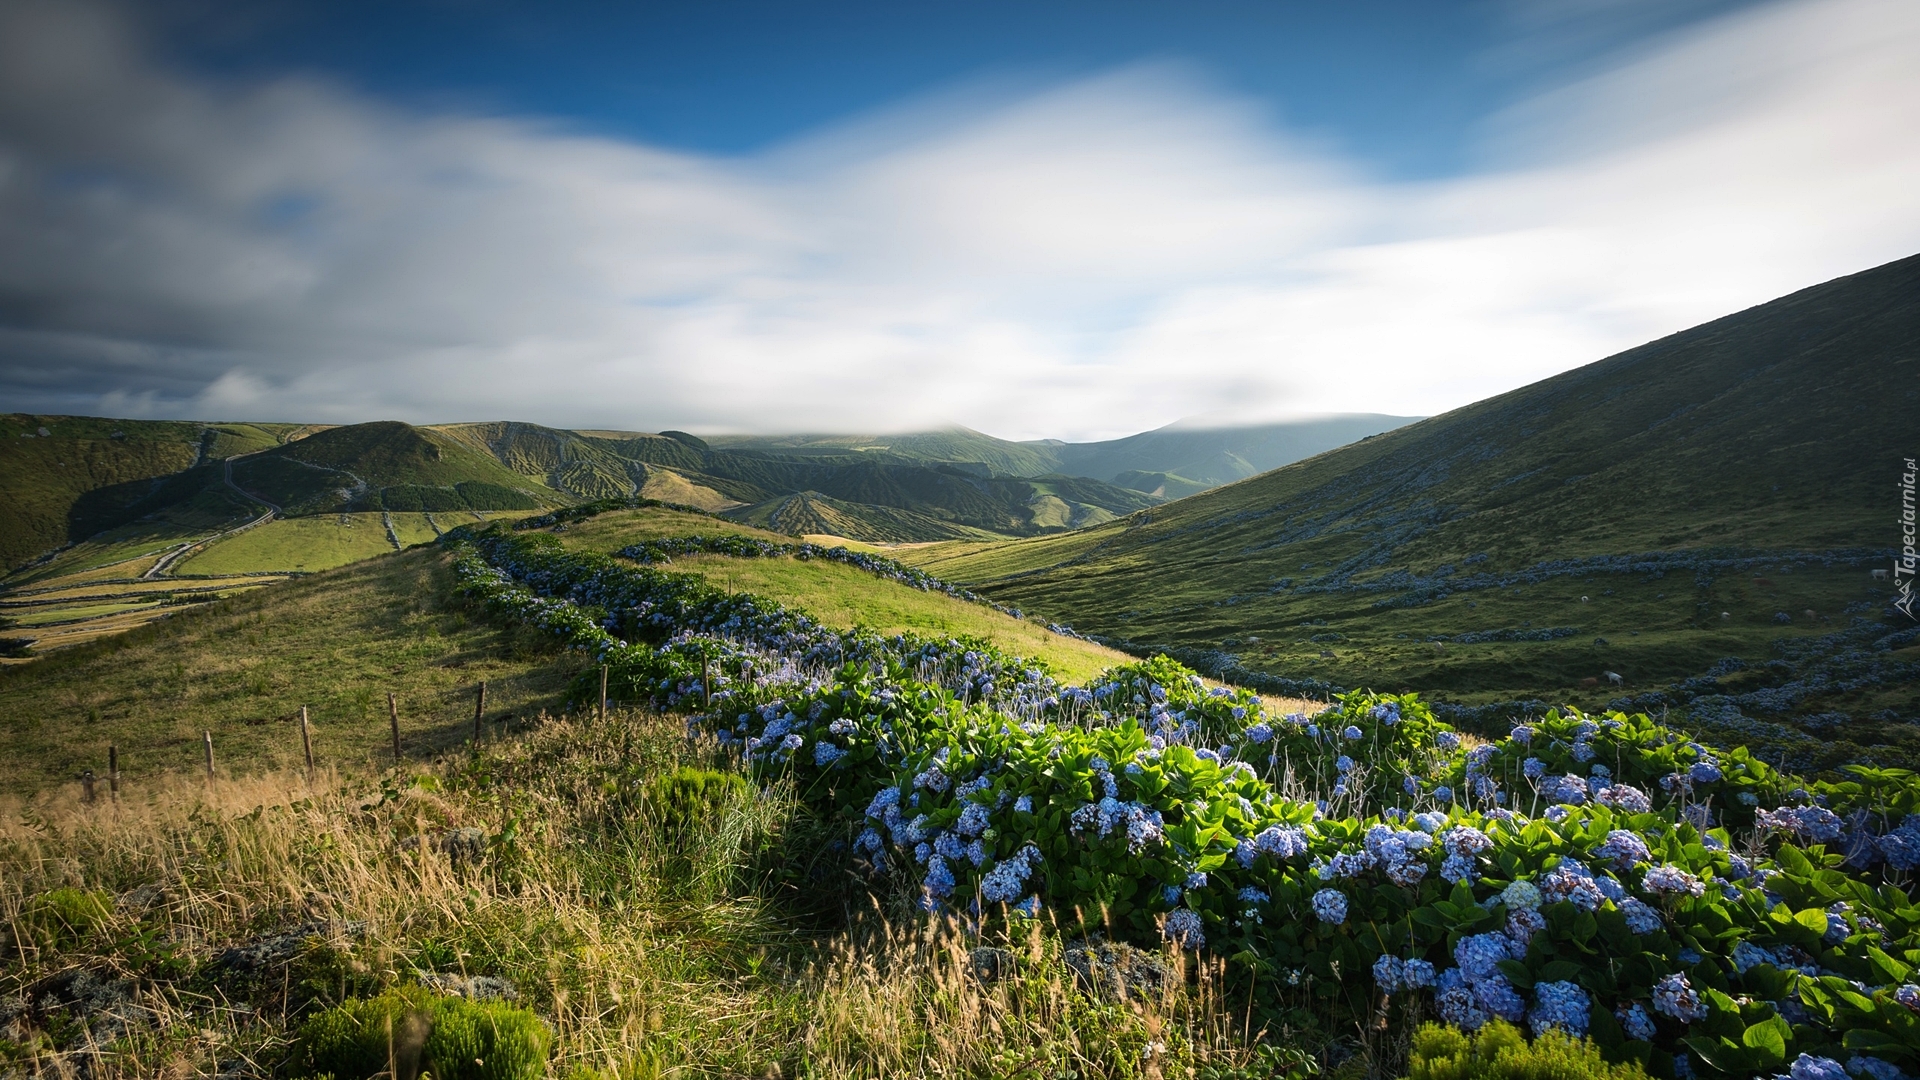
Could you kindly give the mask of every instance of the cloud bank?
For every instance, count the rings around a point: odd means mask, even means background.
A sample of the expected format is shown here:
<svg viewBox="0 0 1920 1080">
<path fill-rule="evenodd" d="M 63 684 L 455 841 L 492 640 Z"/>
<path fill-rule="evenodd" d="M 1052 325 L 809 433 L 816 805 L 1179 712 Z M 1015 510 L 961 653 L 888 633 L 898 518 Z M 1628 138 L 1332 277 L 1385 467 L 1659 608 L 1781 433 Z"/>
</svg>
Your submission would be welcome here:
<svg viewBox="0 0 1920 1080">
<path fill-rule="evenodd" d="M 0 408 L 116 415 L 318 420 L 519 418 L 569 426 L 719 431 L 894 430 L 955 422 L 1010 437 L 1103 438 L 1223 410 L 1249 420 L 1319 412 L 1437 413 L 1807 285 L 1920 251 L 1920 7 L 1903 0 L 1801 0 L 1749 10 L 1667 37 L 1490 120 L 1484 166 L 1469 175 L 1423 184 L 1386 184 L 1176 65 L 1143 66 L 1020 93 L 979 90 L 903 107 L 751 158 L 711 158 L 573 132 L 547 122 L 407 112 L 310 78 L 231 87 L 168 69 L 112 9 L 38 0 L 0 0 Z"/>
</svg>

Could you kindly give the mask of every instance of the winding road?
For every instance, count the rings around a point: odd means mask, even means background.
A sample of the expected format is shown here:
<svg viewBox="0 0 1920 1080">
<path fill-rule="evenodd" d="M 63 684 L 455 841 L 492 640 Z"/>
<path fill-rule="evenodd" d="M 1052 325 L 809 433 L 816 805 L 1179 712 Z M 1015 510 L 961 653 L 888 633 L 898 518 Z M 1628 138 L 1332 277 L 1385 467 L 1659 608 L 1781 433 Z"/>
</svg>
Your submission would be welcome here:
<svg viewBox="0 0 1920 1080">
<path fill-rule="evenodd" d="M 190 553 L 218 541 L 234 536 L 271 521 L 283 512 L 283 508 L 240 487 L 233 477 L 233 462 L 250 455 L 239 455 L 224 460 L 224 483 L 247 501 L 266 507 L 260 516 L 243 524 L 200 540 L 183 544 L 165 554 L 147 571 L 141 575 L 143 580 L 153 580 L 164 576 Z"/>
</svg>

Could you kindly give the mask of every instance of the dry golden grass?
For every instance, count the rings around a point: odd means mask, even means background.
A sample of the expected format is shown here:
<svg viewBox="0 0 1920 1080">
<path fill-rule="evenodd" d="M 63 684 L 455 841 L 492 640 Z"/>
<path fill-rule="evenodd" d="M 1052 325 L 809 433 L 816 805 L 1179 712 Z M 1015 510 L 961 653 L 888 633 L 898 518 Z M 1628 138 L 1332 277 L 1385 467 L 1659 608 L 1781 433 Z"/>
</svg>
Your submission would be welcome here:
<svg viewBox="0 0 1920 1080">
<path fill-rule="evenodd" d="M 301 1016 L 349 991 L 372 993 L 434 971 L 503 976 L 553 1029 L 555 1074 L 619 1076 L 1020 1076 L 1161 1077 L 1196 1063 L 1243 1064 L 1256 1031 L 1221 990 L 1220 973 L 1167 958 L 1178 975 L 1158 992 L 1105 1001 L 1075 984 L 1057 936 L 1034 927 L 1003 944 L 1016 970 L 994 981 L 977 977 L 970 950 L 981 943 L 950 923 L 925 923 L 854 883 L 797 899 L 788 883 L 823 852 L 825 836 L 778 789 L 735 799 L 700 830 L 672 830 L 644 798 L 645 781 L 682 765 L 725 766 L 713 745 L 688 742 L 677 718 L 638 713 L 572 721 L 550 719 L 469 759 L 411 772 L 267 772 L 208 785 L 177 777 L 130 784 L 117 802 L 80 803 L 70 790 L 0 802 L 0 922 L 21 945 L 0 969 L 0 1000 L 76 966 L 138 981 L 123 1011 L 134 1018 L 126 1034 L 103 1044 L 35 1012 L 0 1049 L 0 1063 L 31 1075 L 210 1076 L 222 1070 L 266 1074 L 283 1060 Z M 87 889 L 117 900 L 99 924 L 66 943 L 32 945 L 30 911 L 53 888 Z M 304 923 L 314 931 L 292 962 L 243 976 L 214 962 L 225 947 Z M 485 858 L 464 861 L 441 854 L 431 838 L 463 826 L 487 832 Z"/>
</svg>

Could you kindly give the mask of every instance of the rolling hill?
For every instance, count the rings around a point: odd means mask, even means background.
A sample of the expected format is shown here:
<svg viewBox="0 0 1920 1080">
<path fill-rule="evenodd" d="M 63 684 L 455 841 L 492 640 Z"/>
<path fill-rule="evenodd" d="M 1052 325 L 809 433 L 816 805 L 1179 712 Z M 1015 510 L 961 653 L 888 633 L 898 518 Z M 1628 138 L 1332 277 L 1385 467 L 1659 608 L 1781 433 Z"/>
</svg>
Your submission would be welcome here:
<svg viewBox="0 0 1920 1080">
<path fill-rule="evenodd" d="M 107 639 L 73 645 L 30 663 L 0 669 L 0 795 L 21 794 L 71 780 L 81 768 L 101 768 L 108 744 L 119 744 L 129 776 L 142 780 L 198 765 L 204 730 L 214 734 L 222 770 L 253 771 L 297 762 L 299 708 L 309 706 L 318 753 L 335 761 L 378 761 L 389 745 L 386 693 L 397 694 L 409 754 L 421 755 L 459 745 L 472 731 L 475 682 L 488 681 L 489 718 L 498 725 L 563 708 L 566 684 L 591 661 L 559 649 L 543 633 L 505 630 L 455 595 L 444 550 L 417 546 L 297 578 L 282 584 L 175 609 L 170 616 Z M 676 568 L 814 611 L 829 624 L 846 628 L 857 621 L 882 631 L 977 635 L 1083 677 L 1125 657 L 1090 642 L 1060 637 L 986 606 L 908 587 L 846 566 L 781 559 L 740 560 L 710 556 L 686 560 Z M 593 515 L 558 532 L 573 549 L 607 551 L 660 536 L 737 535 L 784 543 L 792 538 L 707 516 L 654 507 Z M 332 515 L 292 521 L 332 524 Z"/>
<path fill-rule="evenodd" d="M 1488 400 L 1202 494 L 1079 532 L 1012 543 L 934 545 L 906 556 L 937 575 L 1133 647 L 1170 646 L 1225 670 L 1307 686 L 1418 687 L 1509 714 L 1549 698 L 1679 709 L 1727 734 L 1815 753 L 1803 731 L 1842 733 L 1819 752 L 1838 755 L 1894 745 L 1911 762 L 1920 718 L 1920 659 L 1911 622 L 1888 611 L 1890 590 L 1868 570 L 1890 565 L 1897 477 L 1920 407 L 1920 256 L 1805 290 Z"/>
<path fill-rule="evenodd" d="M 9 570 L 64 546 L 125 525 L 165 509 L 171 513 L 157 528 L 188 533 L 247 516 L 244 501 L 216 494 L 199 499 L 211 470 L 193 476 L 194 469 L 225 457 L 274 447 L 293 425 L 257 424 L 210 424 L 42 415 L 0 414 L 0 500 L 8 509 L 0 532 L 0 564 Z"/>
</svg>

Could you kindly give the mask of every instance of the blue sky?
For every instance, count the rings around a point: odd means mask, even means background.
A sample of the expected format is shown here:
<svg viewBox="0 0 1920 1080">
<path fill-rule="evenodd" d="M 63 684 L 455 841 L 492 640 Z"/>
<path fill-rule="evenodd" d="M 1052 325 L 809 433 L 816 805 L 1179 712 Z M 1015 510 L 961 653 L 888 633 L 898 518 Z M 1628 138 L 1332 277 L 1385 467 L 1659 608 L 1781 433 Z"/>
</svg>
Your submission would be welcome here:
<svg viewBox="0 0 1920 1080">
<path fill-rule="evenodd" d="M 1920 251 L 1920 7 L 1907 0 L 1504 0 L 1482 3 L 813 3 L 562 4 L 0 0 L 0 407 L 47 412 L 307 421 L 520 419 L 566 426 L 715 431 L 890 431 L 956 422 L 1007 437 L 1107 438 L 1198 415 L 1235 423 L 1332 412 L 1439 413 L 1809 285 Z"/>
<path fill-rule="evenodd" d="M 300 70 L 323 73 L 384 98 L 426 109 L 545 117 L 611 136 L 717 154 L 748 154 L 899 102 L 983 82 L 1011 89 L 1068 80 L 1143 62 L 1182 61 L 1226 94 L 1243 96 L 1388 178 L 1411 179 L 1455 173 L 1476 161 L 1479 130 L 1500 109 L 1634 44 L 1751 4 L 1725 0 L 1569 0 L 1551 4 L 1419 0 L 1312 2 L 1293 0 L 1101 0 L 796 3 L 743 0 L 661 3 L 509 3 L 498 0 L 193 5 L 153 20 L 170 55 L 205 72 L 258 79 Z"/>
</svg>

